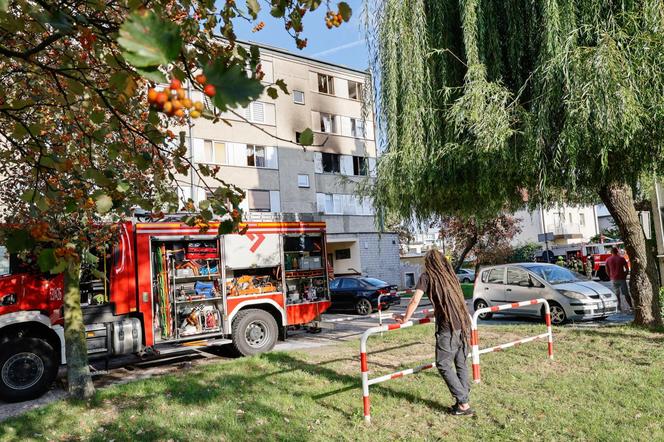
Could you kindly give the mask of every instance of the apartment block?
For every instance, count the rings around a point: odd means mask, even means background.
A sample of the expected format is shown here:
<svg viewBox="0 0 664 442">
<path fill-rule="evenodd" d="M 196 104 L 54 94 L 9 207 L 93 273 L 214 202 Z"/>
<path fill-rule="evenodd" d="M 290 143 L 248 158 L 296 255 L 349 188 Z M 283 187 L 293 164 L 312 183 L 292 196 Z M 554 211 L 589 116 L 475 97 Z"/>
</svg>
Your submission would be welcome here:
<svg viewBox="0 0 664 442">
<path fill-rule="evenodd" d="M 327 223 L 328 234 L 327 255 L 336 275 L 363 274 L 397 284 L 399 280 L 399 247 L 396 235 L 377 231 L 372 202 L 357 195 L 357 184 L 374 176 L 377 153 L 372 109 L 364 105 L 363 98 L 367 76 L 365 72 L 296 55 L 277 48 L 261 46 L 261 61 L 265 86 L 281 78 L 287 83 L 290 95 L 280 93 L 276 101 L 264 95 L 246 107 L 223 113 L 221 117 L 230 124 L 198 119 L 191 128 L 177 128 L 186 131 L 191 157 L 194 163 L 218 166 L 220 178 L 245 190 L 248 196 L 242 204 L 246 220 L 321 220 Z M 180 178 L 181 196 L 197 202 L 206 198 L 206 187 L 196 175 Z M 314 145 L 304 149 L 295 143 L 307 127 L 314 131 Z M 204 101 L 209 108 L 213 104 L 199 92 L 191 91 L 192 99 Z M 213 180 L 207 179 L 207 185 L 213 187 Z"/>
</svg>

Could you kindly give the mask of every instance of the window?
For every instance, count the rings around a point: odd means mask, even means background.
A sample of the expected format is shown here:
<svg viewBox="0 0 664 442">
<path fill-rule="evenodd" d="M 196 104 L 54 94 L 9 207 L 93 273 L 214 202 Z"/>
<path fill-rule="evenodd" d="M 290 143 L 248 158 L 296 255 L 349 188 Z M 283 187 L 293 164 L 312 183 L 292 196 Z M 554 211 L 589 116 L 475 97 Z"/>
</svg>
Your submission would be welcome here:
<svg viewBox="0 0 664 442">
<path fill-rule="evenodd" d="M 334 93 L 334 81 L 333 77 L 328 75 L 322 74 L 318 74 L 318 92 L 333 95 Z"/>
<path fill-rule="evenodd" d="M 261 212 L 270 212 L 271 208 L 270 203 L 270 192 L 261 190 L 248 190 L 247 193 L 249 208 L 250 211 Z"/>
<path fill-rule="evenodd" d="M 255 167 L 266 167 L 266 162 L 265 147 L 261 146 L 251 145 L 247 145 L 247 165 Z"/>
<path fill-rule="evenodd" d="M 356 137 L 360 138 L 364 137 L 364 121 L 361 119 L 357 119 L 351 118 L 351 133 L 353 137 Z"/>
<path fill-rule="evenodd" d="M 346 278 L 342 280 L 341 287 L 343 289 L 357 289 L 361 288 L 361 285 L 359 281 L 355 279 L 351 278 Z M 351 249 L 345 249 L 343 250 L 348 250 L 349 253 Z"/>
<path fill-rule="evenodd" d="M 321 117 L 320 124 L 321 132 L 328 133 L 337 133 L 337 129 L 334 115 L 324 113 L 320 113 L 320 119 Z"/>
<path fill-rule="evenodd" d="M 569 213 L 568 216 L 570 225 L 571 224 L 573 223 L 573 217 L 572 213 Z"/>
<path fill-rule="evenodd" d="M 415 287 L 415 274 L 413 273 L 405 273 L 405 285 L 407 288 L 411 288 Z"/>
<path fill-rule="evenodd" d="M 226 148 L 225 143 L 216 141 L 208 140 L 204 140 L 203 145 L 203 152 L 202 157 L 199 161 L 203 163 L 214 164 L 226 164 Z"/>
<path fill-rule="evenodd" d="M 347 249 L 340 249 L 335 251 L 335 259 L 338 260 L 351 259 L 351 252 L 350 248 L 345 248 Z"/>
<path fill-rule="evenodd" d="M 340 155 L 331 153 L 322 153 L 322 164 L 323 172 L 328 173 L 340 173 Z"/>
<path fill-rule="evenodd" d="M 244 115 L 246 119 L 252 122 L 259 123 L 265 123 L 265 107 L 263 103 L 259 102 L 253 102 L 244 109 Z"/>
<path fill-rule="evenodd" d="M 304 93 L 303 91 L 295 90 L 293 90 L 293 99 L 294 103 L 299 104 L 305 104 L 305 100 Z"/>
<path fill-rule="evenodd" d="M 348 94 L 350 99 L 359 100 L 363 99 L 362 98 L 362 83 L 357 82 L 353 81 L 348 81 Z"/>
<path fill-rule="evenodd" d="M 487 283 L 494 284 L 503 284 L 504 274 L 504 268 L 499 268 L 497 269 L 492 269 L 489 274 L 488 278 Z"/>
<path fill-rule="evenodd" d="M 10 259 L 9 254 L 5 246 L 0 246 L 0 276 L 7 275 L 10 273 Z"/>
<path fill-rule="evenodd" d="M 366 157 L 353 156 L 353 174 L 357 176 L 364 176 L 368 175 L 368 162 Z"/>
<path fill-rule="evenodd" d="M 581 213 L 579 215 L 579 222 L 580 226 L 585 226 L 585 214 Z"/>
<path fill-rule="evenodd" d="M 507 285 L 528 285 L 529 277 L 526 271 L 520 269 L 514 268 L 507 268 Z"/>
<path fill-rule="evenodd" d="M 303 188 L 309 188 L 310 186 L 309 179 L 309 175 L 298 175 L 298 187 Z"/>
<path fill-rule="evenodd" d="M 336 289 L 340 288 L 341 279 L 335 279 L 331 281 L 329 285 L 330 289 Z"/>
</svg>

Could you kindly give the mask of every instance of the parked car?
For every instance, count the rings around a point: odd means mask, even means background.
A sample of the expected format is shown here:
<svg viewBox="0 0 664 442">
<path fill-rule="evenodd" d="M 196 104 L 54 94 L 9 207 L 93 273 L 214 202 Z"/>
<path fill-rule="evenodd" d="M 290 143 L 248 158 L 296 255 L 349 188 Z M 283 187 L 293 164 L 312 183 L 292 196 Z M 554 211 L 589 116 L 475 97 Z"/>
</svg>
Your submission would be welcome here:
<svg viewBox="0 0 664 442">
<path fill-rule="evenodd" d="M 610 289 L 579 274 L 557 265 L 545 263 L 521 263 L 495 266 L 482 269 L 474 288 L 473 303 L 475 310 L 486 307 L 544 297 L 549 303 L 552 323 L 558 325 L 570 320 L 602 319 L 617 312 L 617 297 Z M 544 316 L 544 307 L 541 303 L 515 309 L 504 310 L 504 314 L 531 316 Z M 490 319 L 494 313 L 479 314 L 479 319 Z"/>
<path fill-rule="evenodd" d="M 379 295 L 383 295 L 380 300 L 382 310 L 387 310 L 393 305 L 398 305 L 400 302 L 400 297 L 397 293 L 397 286 L 388 284 L 384 281 L 378 279 L 366 277 L 336 277 L 330 284 L 331 299 L 332 303 L 331 309 L 338 310 L 352 310 L 361 315 L 368 315 L 378 308 L 378 299 Z"/>
<path fill-rule="evenodd" d="M 465 269 L 459 269 L 459 270 L 456 274 L 457 277 L 460 283 L 467 283 L 474 282 L 476 277 L 475 272 L 471 270 Z"/>
</svg>

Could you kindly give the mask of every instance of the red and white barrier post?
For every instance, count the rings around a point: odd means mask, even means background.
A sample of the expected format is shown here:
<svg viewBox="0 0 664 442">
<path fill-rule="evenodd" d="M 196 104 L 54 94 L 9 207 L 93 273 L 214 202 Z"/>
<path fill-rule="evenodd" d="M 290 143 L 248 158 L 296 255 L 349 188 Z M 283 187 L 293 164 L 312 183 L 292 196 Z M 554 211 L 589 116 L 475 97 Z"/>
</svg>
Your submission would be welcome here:
<svg viewBox="0 0 664 442">
<path fill-rule="evenodd" d="M 480 354 L 498 351 L 525 343 L 533 341 L 537 339 L 547 338 L 548 342 L 548 355 L 549 359 L 553 359 L 553 338 L 550 314 L 550 308 L 548 302 L 542 298 L 526 301 L 484 308 L 475 311 L 471 323 L 471 339 L 472 367 L 473 379 L 475 383 L 479 383 L 481 379 L 480 376 Z M 477 325 L 478 315 L 489 312 L 494 312 L 536 304 L 544 304 L 545 308 L 545 319 L 547 328 L 547 332 L 542 334 L 525 338 L 515 341 L 479 350 L 479 335 Z"/>
<path fill-rule="evenodd" d="M 367 341 L 370 336 L 374 334 L 410 327 L 416 325 L 431 323 L 431 319 L 427 317 L 417 320 L 412 320 L 402 324 L 392 324 L 374 327 L 367 329 L 362 335 L 360 342 L 360 357 L 363 403 L 364 421 L 369 424 L 371 420 L 370 411 L 369 386 L 378 383 L 416 373 L 423 370 L 434 367 L 434 362 L 417 367 L 397 372 L 372 379 L 368 377 L 369 374 L 367 356 Z M 427 310 L 422 311 L 427 313 Z"/>
</svg>

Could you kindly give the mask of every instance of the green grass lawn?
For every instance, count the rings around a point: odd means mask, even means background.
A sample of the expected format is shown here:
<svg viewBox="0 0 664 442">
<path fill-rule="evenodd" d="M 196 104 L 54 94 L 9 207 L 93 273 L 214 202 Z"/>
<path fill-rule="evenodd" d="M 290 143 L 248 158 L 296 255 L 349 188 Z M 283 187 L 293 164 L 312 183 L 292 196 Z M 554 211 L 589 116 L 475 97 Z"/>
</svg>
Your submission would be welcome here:
<svg viewBox="0 0 664 442">
<path fill-rule="evenodd" d="M 373 424 L 366 426 L 362 419 L 357 342 L 303 352 L 274 353 L 227 362 L 217 361 L 169 375 L 101 389 L 91 402 L 57 402 L 0 424 L 0 440 L 199 440 L 376 441 L 411 440 L 664 440 L 664 334 L 625 327 L 581 330 L 555 329 L 555 361 L 546 359 L 546 342 L 530 343 L 498 353 L 486 354 L 482 360 L 482 384 L 473 387 L 472 402 L 478 414 L 474 419 L 449 416 L 443 410 L 453 401 L 435 370 L 383 383 L 371 389 Z M 428 325 L 398 331 L 371 338 L 369 361 L 372 377 L 432 360 L 433 327 Z M 537 324 L 511 327 L 483 327 L 479 333 L 483 346 L 541 332 L 543 326 Z"/>
</svg>

